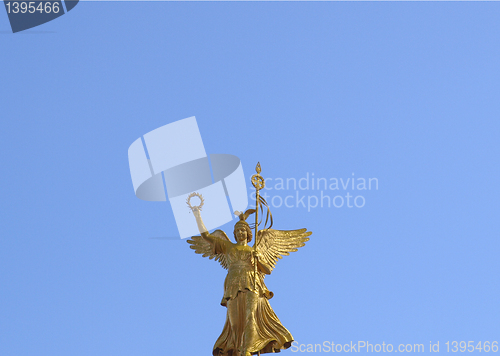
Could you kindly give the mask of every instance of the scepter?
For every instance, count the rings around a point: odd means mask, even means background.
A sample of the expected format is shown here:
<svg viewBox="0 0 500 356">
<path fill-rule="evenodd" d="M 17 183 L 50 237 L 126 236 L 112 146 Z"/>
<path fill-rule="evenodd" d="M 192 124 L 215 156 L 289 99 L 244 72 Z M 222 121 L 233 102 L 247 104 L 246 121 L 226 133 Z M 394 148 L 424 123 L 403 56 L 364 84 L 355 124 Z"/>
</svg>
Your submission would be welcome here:
<svg viewBox="0 0 500 356">
<path fill-rule="evenodd" d="M 252 184 L 256 190 L 256 197 L 255 220 L 255 240 L 253 248 L 254 248 L 254 256 L 255 260 L 254 267 L 254 290 L 258 289 L 256 286 L 257 272 L 257 262 L 258 264 L 257 258 L 255 255 L 258 243 L 257 239 L 258 237 L 258 220 L 259 196 L 259 191 L 265 187 L 265 181 L 260 174 L 261 170 L 260 162 L 258 162 L 256 168 L 257 174 L 252 175 L 251 180 Z"/>
</svg>

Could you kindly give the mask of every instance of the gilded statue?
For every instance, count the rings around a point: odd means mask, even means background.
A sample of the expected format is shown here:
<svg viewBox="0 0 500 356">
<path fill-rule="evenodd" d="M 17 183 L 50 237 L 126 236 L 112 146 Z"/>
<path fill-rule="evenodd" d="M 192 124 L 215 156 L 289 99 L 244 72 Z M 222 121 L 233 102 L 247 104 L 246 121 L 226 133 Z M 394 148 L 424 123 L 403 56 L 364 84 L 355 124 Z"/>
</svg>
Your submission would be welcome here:
<svg viewBox="0 0 500 356">
<path fill-rule="evenodd" d="M 305 245 L 312 233 L 304 229 L 286 231 L 271 229 L 272 221 L 267 203 L 259 194 L 265 183 L 260 174 L 260 163 L 257 167 L 257 174 L 252 177 L 252 182 L 256 189 L 256 209 L 249 209 L 244 212 L 234 212 L 239 218 L 234 227 L 234 236 L 236 243 L 231 242 L 226 233 L 219 229 L 209 233 L 205 227 L 200 212 L 203 201 L 202 196 L 194 192 L 187 201 L 196 219 L 200 235 L 192 237 L 188 242 L 196 253 L 217 261 L 228 271 L 224 284 L 224 293 L 220 304 L 228 309 L 226 319 L 222 332 L 213 348 L 213 356 L 248 356 L 279 352 L 290 347 L 293 341 L 292 335 L 282 324 L 271 307 L 269 301 L 273 296 L 273 292 L 269 291 L 264 283 L 265 276 L 271 274 L 278 260 Z M 271 226 L 258 230 L 258 215 L 259 203 L 262 212 L 262 205 L 267 207 L 266 225 L 270 215 Z M 251 227 L 246 220 L 251 214 L 255 214 L 255 232 L 256 240 L 253 247 L 248 246 L 254 236 Z M 201 205 L 192 207 L 188 200 L 193 196 L 198 196 L 201 200 Z"/>
</svg>

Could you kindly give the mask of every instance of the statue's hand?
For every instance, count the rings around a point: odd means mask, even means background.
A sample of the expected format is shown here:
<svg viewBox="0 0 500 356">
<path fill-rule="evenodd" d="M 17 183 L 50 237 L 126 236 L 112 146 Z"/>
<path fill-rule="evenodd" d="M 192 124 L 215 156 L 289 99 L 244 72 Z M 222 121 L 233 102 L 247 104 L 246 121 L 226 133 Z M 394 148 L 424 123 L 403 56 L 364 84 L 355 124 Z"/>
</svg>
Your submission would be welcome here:
<svg viewBox="0 0 500 356">
<path fill-rule="evenodd" d="M 200 211 L 199 207 L 192 207 L 191 209 L 193 213 L 196 218 L 200 218 L 201 214 L 200 216 Z"/>
<path fill-rule="evenodd" d="M 254 258 L 259 259 L 263 256 L 259 253 L 260 252 L 254 250 L 253 253 Z"/>
<path fill-rule="evenodd" d="M 204 203 L 204 200 L 201 194 L 194 192 L 190 194 L 187 199 L 186 202 L 189 207 L 193 212 L 197 220 L 200 220 L 200 210 Z M 191 198 L 193 198 L 194 197 L 198 197 L 200 201 L 200 203 L 198 206 L 194 206 L 194 208 L 191 204 Z"/>
</svg>

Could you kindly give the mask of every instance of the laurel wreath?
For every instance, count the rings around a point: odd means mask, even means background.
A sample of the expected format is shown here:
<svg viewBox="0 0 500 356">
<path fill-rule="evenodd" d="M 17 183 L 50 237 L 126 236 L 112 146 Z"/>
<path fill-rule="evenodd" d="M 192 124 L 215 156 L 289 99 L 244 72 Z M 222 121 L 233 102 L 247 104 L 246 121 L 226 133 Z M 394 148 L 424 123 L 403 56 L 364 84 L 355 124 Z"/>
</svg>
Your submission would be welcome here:
<svg viewBox="0 0 500 356">
<path fill-rule="evenodd" d="M 192 192 L 188 197 L 186 202 L 190 209 L 193 210 L 195 209 L 193 208 L 198 208 L 198 210 L 201 210 L 203 205 L 204 205 L 204 200 L 201 194 L 196 192 Z M 190 202 L 192 197 L 198 197 L 200 200 L 200 204 L 196 206 L 193 207 Z"/>
</svg>

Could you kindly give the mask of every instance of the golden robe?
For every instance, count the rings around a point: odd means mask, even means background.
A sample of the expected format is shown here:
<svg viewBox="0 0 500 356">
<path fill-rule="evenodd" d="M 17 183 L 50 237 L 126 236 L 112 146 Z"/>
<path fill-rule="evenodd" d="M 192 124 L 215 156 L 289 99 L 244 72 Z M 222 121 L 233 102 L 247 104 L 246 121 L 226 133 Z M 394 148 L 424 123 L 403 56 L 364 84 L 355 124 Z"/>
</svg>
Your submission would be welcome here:
<svg viewBox="0 0 500 356">
<path fill-rule="evenodd" d="M 257 275 L 256 291 L 254 291 L 254 260 L 252 247 L 238 245 L 228 241 L 216 239 L 213 245 L 215 254 L 224 254 L 228 260 L 228 272 L 224 284 L 224 294 L 220 305 L 227 307 L 227 315 L 225 324 L 222 332 L 215 344 L 213 350 L 213 356 L 244 356 L 246 351 L 252 354 L 280 352 L 280 350 L 290 348 L 293 338 L 289 331 L 283 326 L 267 301 L 273 297 L 273 293 L 268 290 L 264 282 L 263 273 L 259 271 Z"/>
</svg>

